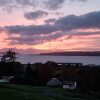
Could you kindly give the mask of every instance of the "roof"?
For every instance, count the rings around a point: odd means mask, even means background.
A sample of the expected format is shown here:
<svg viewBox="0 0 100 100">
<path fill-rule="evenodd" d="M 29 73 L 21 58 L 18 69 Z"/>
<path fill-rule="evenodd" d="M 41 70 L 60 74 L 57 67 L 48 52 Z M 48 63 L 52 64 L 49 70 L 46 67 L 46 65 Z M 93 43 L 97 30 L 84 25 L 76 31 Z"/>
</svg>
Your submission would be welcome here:
<svg viewBox="0 0 100 100">
<path fill-rule="evenodd" d="M 51 80 L 47 82 L 47 86 L 54 86 L 54 87 L 58 86 L 62 86 L 62 82 L 60 81 L 56 78 L 52 78 Z"/>
</svg>

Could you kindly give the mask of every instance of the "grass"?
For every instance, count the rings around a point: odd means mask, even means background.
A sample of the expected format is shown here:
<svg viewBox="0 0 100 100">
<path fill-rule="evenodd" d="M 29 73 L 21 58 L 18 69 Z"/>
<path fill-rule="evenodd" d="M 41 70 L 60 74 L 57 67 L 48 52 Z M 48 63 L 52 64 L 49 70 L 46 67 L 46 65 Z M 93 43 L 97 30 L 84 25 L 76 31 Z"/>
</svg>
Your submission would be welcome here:
<svg viewBox="0 0 100 100">
<path fill-rule="evenodd" d="M 22 85 L 8 84 L 0 84 L 0 100 L 100 100 L 100 94 L 99 94 L 100 92 L 94 93 L 96 92 L 91 92 L 85 93 L 81 92 L 78 90 L 72 90 L 74 91 L 69 90 L 65 90 L 62 88 L 51 88 L 45 87 L 29 86 Z"/>
</svg>

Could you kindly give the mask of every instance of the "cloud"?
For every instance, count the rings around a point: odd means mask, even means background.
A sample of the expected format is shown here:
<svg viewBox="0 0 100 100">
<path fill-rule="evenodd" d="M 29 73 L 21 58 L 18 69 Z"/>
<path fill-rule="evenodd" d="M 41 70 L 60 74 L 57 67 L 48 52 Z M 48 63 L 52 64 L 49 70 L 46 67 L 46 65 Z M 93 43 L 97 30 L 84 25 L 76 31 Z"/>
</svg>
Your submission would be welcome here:
<svg viewBox="0 0 100 100">
<path fill-rule="evenodd" d="M 10 12 L 14 11 L 15 8 L 23 8 L 21 9 L 25 8 L 24 9 L 28 7 L 33 8 L 45 8 L 50 10 L 54 10 L 54 11 L 59 9 L 63 7 L 63 3 L 64 5 L 65 1 L 68 1 L 66 0 L 0 0 L 0 8 L 1 8 L 5 11 Z M 75 1 L 79 1 L 84 2 L 89 0 L 68 0 L 69 1 L 74 2 Z"/>
<path fill-rule="evenodd" d="M 0 27 L 0 33 L 4 31 L 5 29 L 2 27 Z"/>
<path fill-rule="evenodd" d="M 8 12 L 10 12 L 14 11 L 15 8 L 23 8 L 21 9 L 25 8 L 24 9 L 28 7 L 33 8 L 45 8 L 51 10 L 56 10 L 62 7 L 63 4 L 65 0 L 0 0 L 0 7 L 4 10 Z"/>
<path fill-rule="evenodd" d="M 6 6 L 11 4 L 12 1 L 12 4 L 14 0 L 10 0 L 10 3 L 9 0 L 0 0 L 0 6 Z"/>
<path fill-rule="evenodd" d="M 37 3 L 38 5 L 37 0 L 0 0 L 0 7 L 4 10 L 8 12 L 12 12 L 14 9 L 15 8 L 23 8 L 24 6 L 24 8 L 28 7 L 32 7 L 32 8 L 36 7 Z"/>
<path fill-rule="evenodd" d="M 35 25 L 23 26 L 18 25 L 14 26 L 6 26 L 0 29 L 3 30 L 4 28 L 4 31 L 8 34 L 9 38 L 8 39 L 10 43 L 10 45 L 17 44 L 28 44 L 28 45 L 44 43 L 44 42 L 53 40 L 65 35 L 75 35 L 73 34 L 79 35 L 77 34 L 83 35 L 96 34 L 100 34 L 100 32 L 95 31 L 94 33 L 90 32 L 79 32 L 75 30 L 81 29 L 85 31 L 87 29 L 96 29 L 100 30 L 100 11 L 97 11 L 89 13 L 82 15 L 78 16 L 74 15 L 68 15 L 60 18 L 56 20 L 55 20 L 54 24 L 50 25 L 52 24 Z M 18 34 L 21 36 L 17 37 L 12 37 L 12 34 Z"/>
<path fill-rule="evenodd" d="M 31 36 L 25 36 L 13 37 L 9 37 L 5 39 L 8 41 L 9 41 L 9 45 L 14 45 L 12 46 L 17 45 L 29 45 L 27 46 L 31 45 L 29 46 L 34 45 L 42 44 L 49 41 L 50 42 L 51 40 L 51 42 L 58 39 L 62 37 L 66 37 L 66 36 L 68 37 L 64 39 L 67 40 L 73 38 L 75 36 L 79 37 L 78 36 L 82 37 L 86 36 L 85 37 L 91 36 L 95 34 L 95 35 L 99 35 L 100 33 L 100 31 L 94 32 L 78 32 L 76 31 L 72 32 L 74 31 L 70 32 L 71 31 L 64 33 L 60 32 L 56 32 L 52 34 L 47 35 L 43 35 Z"/>
<path fill-rule="evenodd" d="M 8 40 L 9 41 L 9 45 L 14 45 L 19 44 L 17 45 L 21 44 L 21 45 L 25 44 L 30 45 L 34 45 L 38 44 L 43 43 L 43 38 L 40 38 L 40 36 L 20 36 L 18 37 L 10 37 L 5 40 Z"/>
<path fill-rule="evenodd" d="M 89 0 L 70 0 L 71 2 L 78 1 L 85 2 Z"/>
<path fill-rule="evenodd" d="M 89 0 L 45 0 L 47 1 L 43 2 L 46 9 L 52 10 L 56 11 L 54 10 L 58 10 L 63 7 L 63 4 L 67 2 L 65 1 L 67 1 L 71 2 L 69 1 L 74 2 L 78 1 L 85 2 Z"/>
<path fill-rule="evenodd" d="M 26 53 L 31 54 L 38 54 L 40 52 L 49 52 L 45 50 L 41 50 L 35 49 L 30 47 L 30 48 L 23 49 L 19 49 L 15 47 L 12 48 L 4 48 L 0 49 L 0 52 L 5 52 L 9 50 L 10 49 L 11 49 L 15 52 L 17 53 L 28 54 Z M 19 57 L 18 59 L 20 59 Z M 16 58 L 16 60 L 17 60 L 17 59 Z"/>
<path fill-rule="evenodd" d="M 74 15 L 69 15 L 62 17 L 55 21 L 54 25 L 45 24 L 41 25 L 33 25 L 23 26 L 19 25 L 13 26 L 5 26 L 3 29 L 9 34 L 19 34 L 28 36 L 33 35 L 48 34 L 53 33 L 51 32 L 62 31 L 69 31 L 75 29 L 83 29 L 96 28 L 100 28 L 100 11 L 96 11 L 94 12 L 89 13 L 82 15 L 78 16 Z"/>
<path fill-rule="evenodd" d="M 40 18 L 45 17 L 49 14 L 46 12 L 41 10 L 37 10 L 37 11 L 25 13 L 24 16 L 26 18 L 30 20 L 34 20 Z"/>
<path fill-rule="evenodd" d="M 51 10 L 56 10 L 62 7 L 65 1 L 66 0 L 48 0 L 43 3 L 45 3 L 45 7 L 47 10 L 47 8 Z"/>
<path fill-rule="evenodd" d="M 41 44 L 45 42 L 51 41 L 56 39 L 66 34 L 62 33 L 63 32 L 54 32 L 54 33 L 46 35 L 41 35 L 27 36 L 22 36 L 22 35 L 18 37 L 14 37 L 12 36 L 5 39 L 11 42 L 8 43 L 10 44 L 8 45 L 22 44 L 34 45 Z"/>
<path fill-rule="evenodd" d="M 56 20 L 55 18 L 51 18 L 46 20 L 45 19 L 45 23 L 50 24 L 54 24 Z"/>
<path fill-rule="evenodd" d="M 77 0 L 80 1 L 85 2 L 89 0 Z"/>
<path fill-rule="evenodd" d="M 19 34 L 25 36 L 23 35 L 27 36 L 36 35 L 44 34 L 48 34 L 54 32 L 58 30 L 56 26 L 51 26 L 53 25 L 44 24 L 46 25 L 36 25 L 22 26 L 18 25 L 14 26 L 6 26 L 4 27 L 4 31 L 6 31 L 9 35 L 12 34 Z"/>
<path fill-rule="evenodd" d="M 100 28 L 100 11 L 94 11 L 96 12 L 91 12 L 80 16 L 72 15 L 66 16 L 61 18 L 57 20 L 55 24 L 62 30 L 66 30 L 81 29 L 96 28 Z"/>
<path fill-rule="evenodd" d="M 38 2 L 35 0 L 0 0 L 0 6 L 12 6 L 16 5 L 21 6 L 33 6 Z"/>
<path fill-rule="evenodd" d="M 15 0 L 17 4 L 22 5 L 31 6 L 35 6 L 37 4 L 37 0 Z"/>
</svg>

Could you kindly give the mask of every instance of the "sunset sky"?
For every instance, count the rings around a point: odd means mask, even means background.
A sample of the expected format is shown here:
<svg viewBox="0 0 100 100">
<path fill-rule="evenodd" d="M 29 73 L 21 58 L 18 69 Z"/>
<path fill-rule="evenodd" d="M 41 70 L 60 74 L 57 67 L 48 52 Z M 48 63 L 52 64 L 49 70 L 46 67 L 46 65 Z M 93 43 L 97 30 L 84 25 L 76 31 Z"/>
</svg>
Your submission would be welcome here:
<svg viewBox="0 0 100 100">
<path fill-rule="evenodd" d="M 73 51 L 100 51 L 100 0 L 0 0 L 0 52 L 4 51 L 11 48 L 20 53 L 37 53 L 52 52 Z"/>
</svg>

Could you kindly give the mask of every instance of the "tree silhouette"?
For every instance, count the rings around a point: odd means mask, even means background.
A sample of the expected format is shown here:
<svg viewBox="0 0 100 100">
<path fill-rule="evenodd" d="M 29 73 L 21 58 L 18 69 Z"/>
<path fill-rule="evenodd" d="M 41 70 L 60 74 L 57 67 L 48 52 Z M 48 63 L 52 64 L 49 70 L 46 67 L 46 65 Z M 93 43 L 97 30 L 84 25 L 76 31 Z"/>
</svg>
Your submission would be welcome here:
<svg viewBox="0 0 100 100">
<path fill-rule="evenodd" d="M 28 78 L 32 78 L 33 74 L 32 76 L 33 73 L 30 63 L 28 63 L 26 68 L 25 77 Z"/>
<path fill-rule="evenodd" d="M 11 50 L 7 50 L 9 51 L 5 52 L 1 58 L 1 62 L 15 62 L 16 57 L 16 53 Z"/>
</svg>

